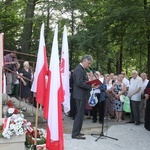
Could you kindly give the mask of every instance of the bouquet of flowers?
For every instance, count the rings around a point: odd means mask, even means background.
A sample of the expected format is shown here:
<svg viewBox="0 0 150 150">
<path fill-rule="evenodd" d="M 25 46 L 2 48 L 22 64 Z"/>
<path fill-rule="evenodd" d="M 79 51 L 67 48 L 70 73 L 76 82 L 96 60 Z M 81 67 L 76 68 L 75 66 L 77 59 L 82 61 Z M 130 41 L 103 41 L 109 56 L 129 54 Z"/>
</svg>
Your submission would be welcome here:
<svg viewBox="0 0 150 150">
<path fill-rule="evenodd" d="M 17 135 L 15 136 L 23 135 L 25 131 L 29 128 L 31 128 L 31 123 L 29 122 L 27 122 L 26 118 L 25 120 L 23 114 L 13 114 L 12 116 L 4 119 L 3 126 L 2 135 L 3 137 L 8 139 L 12 137 L 11 136 Z"/>
<path fill-rule="evenodd" d="M 19 112 L 19 110 L 15 108 L 14 103 L 13 104 L 12 100 L 7 100 L 9 101 L 5 102 L 5 105 L 3 107 L 3 117 L 6 118 L 12 116 L 14 114 L 18 114 Z"/>
<path fill-rule="evenodd" d="M 45 148 L 46 138 L 46 130 L 42 128 L 38 128 L 37 131 L 37 139 L 36 137 L 37 143 L 37 149 L 42 149 L 43 150 Z M 25 144 L 27 149 L 29 149 L 34 145 L 35 139 L 35 132 L 36 132 L 35 128 L 31 128 L 33 129 L 28 130 L 30 129 L 27 130 L 26 135 L 26 140 Z"/>
</svg>

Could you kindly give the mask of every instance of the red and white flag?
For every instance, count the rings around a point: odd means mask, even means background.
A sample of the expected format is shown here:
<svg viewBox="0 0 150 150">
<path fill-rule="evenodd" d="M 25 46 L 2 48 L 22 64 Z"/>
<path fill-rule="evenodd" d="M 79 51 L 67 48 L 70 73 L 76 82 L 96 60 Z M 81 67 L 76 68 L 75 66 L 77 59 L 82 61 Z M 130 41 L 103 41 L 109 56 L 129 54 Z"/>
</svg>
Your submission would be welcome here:
<svg viewBox="0 0 150 150">
<path fill-rule="evenodd" d="M 62 107 L 61 105 L 63 101 L 64 97 L 61 79 L 60 68 L 59 62 L 58 45 L 58 24 L 55 29 L 55 31 L 52 48 L 50 62 L 49 73 L 47 89 L 47 96 L 44 107 L 44 115 L 47 120 L 48 124 L 47 135 L 46 143 L 46 147 L 50 150 L 64 150 L 63 128 L 62 121 Z"/>
<path fill-rule="evenodd" d="M 4 58 L 4 34 L 2 33 L 0 33 L 0 50 L 2 55 L 1 56 L 2 68 L 4 65 L 4 61 L 3 56 Z M 2 75 L 2 93 L 6 93 L 6 77 L 4 73 Z"/>
<path fill-rule="evenodd" d="M 44 22 L 41 27 L 40 37 L 38 53 L 36 67 L 34 76 L 34 80 L 32 85 L 31 90 L 32 91 L 36 93 L 36 100 L 39 104 L 43 106 L 44 105 L 46 86 L 46 79 L 45 79 L 48 72 L 48 65 L 46 53 L 46 49 L 44 35 Z"/>
<path fill-rule="evenodd" d="M 62 45 L 61 60 L 61 74 L 63 86 L 64 94 L 64 100 L 63 104 L 64 108 L 64 112 L 66 113 L 70 111 L 70 91 L 69 76 L 69 56 L 68 45 L 67 30 L 65 25 L 64 27 L 63 36 Z"/>
</svg>

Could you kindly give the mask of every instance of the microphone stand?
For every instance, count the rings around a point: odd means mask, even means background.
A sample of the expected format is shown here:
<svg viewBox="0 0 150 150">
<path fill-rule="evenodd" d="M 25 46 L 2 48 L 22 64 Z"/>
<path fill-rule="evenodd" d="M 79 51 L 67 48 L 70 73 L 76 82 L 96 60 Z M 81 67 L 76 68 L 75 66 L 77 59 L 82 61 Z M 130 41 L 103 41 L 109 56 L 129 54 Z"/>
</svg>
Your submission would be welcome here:
<svg viewBox="0 0 150 150">
<path fill-rule="evenodd" d="M 102 125 L 102 129 L 100 134 L 91 134 L 91 136 L 93 136 L 98 135 L 98 136 L 95 141 L 98 141 L 101 137 L 108 138 L 118 141 L 118 139 L 116 138 L 105 135 L 104 134 L 104 119 L 103 117 Z"/>
<path fill-rule="evenodd" d="M 100 133 L 101 134 L 92 134 L 91 132 L 91 136 L 93 136 L 98 135 L 97 139 L 94 141 L 98 141 L 101 137 L 108 138 L 112 139 L 117 141 L 119 139 L 105 135 L 104 134 L 104 118 L 103 116 L 102 125 L 102 129 Z M 95 72 L 90 66 L 89 68 L 92 72 L 96 79 L 97 79 L 96 74 L 95 76 Z M 105 108 L 105 105 L 104 106 Z"/>
<path fill-rule="evenodd" d="M 92 72 L 95 78 L 97 79 L 97 77 L 94 70 L 90 67 L 89 68 Z"/>
</svg>

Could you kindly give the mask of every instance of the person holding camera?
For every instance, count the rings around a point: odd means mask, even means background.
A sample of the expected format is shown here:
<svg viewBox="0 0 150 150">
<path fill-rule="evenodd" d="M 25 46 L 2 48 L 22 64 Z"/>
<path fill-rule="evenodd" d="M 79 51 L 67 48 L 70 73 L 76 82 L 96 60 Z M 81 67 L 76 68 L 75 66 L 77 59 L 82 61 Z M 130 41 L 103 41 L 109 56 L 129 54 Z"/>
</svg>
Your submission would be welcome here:
<svg viewBox="0 0 150 150">
<path fill-rule="evenodd" d="M 4 67 L 8 68 L 9 69 L 5 69 L 6 79 L 6 93 L 10 96 L 12 96 L 12 92 L 14 85 L 15 82 L 17 77 L 16 74 L 15 74 L 12 72 L 10 71 L 12 71 L 16 72 L 18 64 L 18 60 L 16 55 L 16 51 L 15 51 L 11 52 L 11 53 L 4 56 Z"/>
</svg>

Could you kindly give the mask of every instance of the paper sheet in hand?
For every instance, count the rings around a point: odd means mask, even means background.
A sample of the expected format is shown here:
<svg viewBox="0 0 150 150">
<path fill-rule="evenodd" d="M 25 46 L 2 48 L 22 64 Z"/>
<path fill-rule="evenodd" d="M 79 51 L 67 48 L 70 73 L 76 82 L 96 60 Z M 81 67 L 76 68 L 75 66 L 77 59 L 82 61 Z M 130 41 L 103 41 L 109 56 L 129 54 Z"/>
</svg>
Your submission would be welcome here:
<svg viewBox="0 0 150 150">
<path fill-rule="evenodd" d="M 95 79 L 87 82 L 85 83 L 92 85 L 93 84 L 97 85 L 101 85 L 102 83 L 99 79 Z"/>
</svg>

